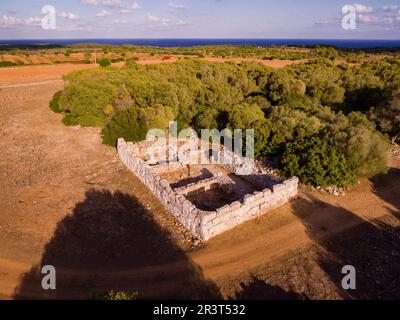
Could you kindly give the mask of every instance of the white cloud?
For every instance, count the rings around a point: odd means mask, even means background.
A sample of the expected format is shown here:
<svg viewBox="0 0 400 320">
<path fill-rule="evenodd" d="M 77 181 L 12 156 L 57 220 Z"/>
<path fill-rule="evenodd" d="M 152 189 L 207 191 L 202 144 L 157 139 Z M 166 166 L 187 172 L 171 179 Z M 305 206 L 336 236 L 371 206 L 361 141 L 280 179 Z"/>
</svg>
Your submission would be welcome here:
<svg viewBox="0 0 400 320">
<path fill-rule="evenodd" d="M 170 25 L 170 20 L 168 19 L 162 19 L 161 22 L 161 26 L 165 27 L 169 27 Z"/>
<path fill-rule="evenodd" d="M 65 25 L 63 25 L 57 26 L 57 30 L 63 32 L 73 32 L 79 31 L 92 32 L 93 30 L 93 29 L 92 25 L 90 25 L 84 22 L 79 22 L 81 23 L 76 23 Z"/>
<path fill-rule="evenodd" d="M 114 24 L 126 24 L 129 22 L 125 20 L 121 20 L 117 19 L 115 21 L 114 19 Z"/>
<path fill-rule="evenodd" d="M 11 26 L 21 24 L 21 19 L 16 18 L 12 16 L 3 15 L 0 19 L 0 25 L 5 26 Z"/>
<path fill-rule="evenodd" d="M 112 13 L 108 11 L 103 9 L 104 10 L 102 10 L 96 14 L 96 17 L 107 17 L 112 15 Z"/>
<path fill-rule="evenodd" d="M 192 22 L 190 21 L 183 20 L 179 20 L 177 24 L 179 26 L 185 26 L 192 25 Z"/>
<path fill-rule="evenodd" d="M 400 6 L 398 5 L 384 5 L 383 7 L 382 5 L 382 10 L 385 11 L 398 11 L 396 10 L 400 9 Z"/>
<path fill-rule="evenodd" d="M 169 7 L 174 10 L 184 10 L 188 9 L 188 7 L 182 4 L 178 4 L 171 2 L 169 2 Z"/>
<path fill-rule="evenodd" d="M 71 12 L 62 12 L 58 15 L 62 18 L 64 18 L 70 20 L 75 20 L 79 19 L 79 16 Z"/>
<path fill-rule="evenodd" d="M 372 6 L 368 6 L 361 4 L 358 3 L 354 4 L 354 6 L 356 10 L 357 13 L 372 13 L 374 10 Z"/>
<path fill-rule="evenodd" d="M 316 28 L 325 28 L 337 26 L 338 22 L 334 19 L 332 20 L 319 20 L 314 23 L 313 27 Z"/>
<path fill-rule="evenodd" d="M 156 16 L 152 15 L 149 13 L 147 13 L 147 20 L 150 22 L 158 22 L 160 19 Z"/>
<path fill-rule="evenodd" d="M 43 18 L 35 17 L 29 17 L 31 18 L 24 19 L 25 26 L 26 25 L 37 26 L 41 25 L 42 19 Z"/>
<path fill-rule="evenodd" d="M 124 4 L 121 5 L 119 11 L 121 13 L 131 13 L 141 8 L 139 4 L 136 2 L 135 1 L 132 5 L 128 5 Z"/>
<path fill-rule="evenodd" d="M 134 12 L 136 10 L 140 9 L 140 5 L 136 1 L 131 4 L 126 3 L 121 1 L 122 0 L 81 0 L 81 3 L 94 6 L 102 6 L 111 8 L 116 9 L 121 13 L 127 14 L 130 13 Z"/>
<path fill-rule="evenodd" d="M 12 16 L 11 16 L 4 15 L 0 17 L 0 26 L 5 28 L 15 26 L 40 26 L 41 24 L 42 19 L 38 17 L 31 17 L 24 19 L 17 18 Z"/>
<path fill-rule="evenodd" d="M 363 23 L 377 23 L 379 22 L 379 18 L 378 17 L 373 15 L 369 15 L 359 14 L 358 17 L 359 21 Z"/>
<path fill-rule="evenodd" d="M 81 0 L 82 3 L 85 4 L 96 6 L 100 5 L 112 7 L 117 7 L 121 5 L 121 0 Z"/>
</svg>

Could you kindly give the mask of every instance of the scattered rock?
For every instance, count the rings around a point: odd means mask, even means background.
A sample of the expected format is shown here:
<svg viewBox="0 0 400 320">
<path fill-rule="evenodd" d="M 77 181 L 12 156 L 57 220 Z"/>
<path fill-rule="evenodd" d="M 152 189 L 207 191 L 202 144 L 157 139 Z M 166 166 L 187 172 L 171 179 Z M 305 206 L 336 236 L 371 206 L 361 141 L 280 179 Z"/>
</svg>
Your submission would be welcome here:
<svg viewBox="0 0 400 320">
<path fill-rule="evenodd" d="M 345 190 L 342 188 L 336 187 L 338 186 L 332 185 L 334 186 L 330 186 L 325 189 L 325 191 L 329 193 L 334 196 L 344 196 L 345 194 Z"/>
</svg>

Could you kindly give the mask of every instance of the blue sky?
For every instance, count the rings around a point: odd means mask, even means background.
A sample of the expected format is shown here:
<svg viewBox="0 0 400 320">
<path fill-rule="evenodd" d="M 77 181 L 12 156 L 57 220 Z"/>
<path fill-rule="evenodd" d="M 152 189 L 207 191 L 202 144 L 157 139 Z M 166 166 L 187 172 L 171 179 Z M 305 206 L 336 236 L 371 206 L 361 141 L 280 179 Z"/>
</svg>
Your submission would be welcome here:
<svg viewBox="0 0 400 320">
<path fill-rule="evenodd" d="M 311 0 L 283 0 L 275 1 L 263 0 L 103 0 L 0 0 L 0 39 L 110 38 L 278 38 L 389 39 L 400 39 L 400 0 L 371 0 L 362 2 Z M 353 30 L 345 30 L 341 28 L 342 10 L 343 5 L 354 5 L 357 10 L 357 28 Z M 45 30 L 41 28 L 42 6 L 52 4 L 57 11 L 56 30 Z"/>
</svg>

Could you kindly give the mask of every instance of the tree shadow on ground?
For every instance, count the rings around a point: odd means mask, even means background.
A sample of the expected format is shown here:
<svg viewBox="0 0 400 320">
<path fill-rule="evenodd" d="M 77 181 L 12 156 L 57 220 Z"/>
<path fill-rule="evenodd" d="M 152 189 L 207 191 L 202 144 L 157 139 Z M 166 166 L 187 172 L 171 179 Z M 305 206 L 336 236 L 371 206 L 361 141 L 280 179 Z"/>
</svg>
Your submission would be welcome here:
<svg viewBox="0 0 400 320">
<path fill-rule="evenodd" d="M 300 294 L 282 289 L 281 287 L 268 284 L 266 281 L 253 277 L 250 283 L 246 284 L 242 282 L 240 283 L 241 291 L 234 296 L 229 299 L 246 300 L 308 300 L 308 297 L 304 294 Z"/>
<path fill-rule="evenodd" d="M 169 299 L 184 298 L 189 299 L 220 298 L 219 291 L 213 283 L 204 279 L 202 272 L 173 241 L 168 231 L 159 226 L 148 212 L 135 197 L 119 192 L 112 193 L 106 190 L 91 190 L 86 193 L 86 199 L 76 205 L 71 214 L 58 223 L 56 230 L 50 242 L 46 246 L 40 264 L 25 274 L 15 292 L 15 299 L 33 298 L 56 299 L 88 299 L 91 294 L 111 291 L 120 291 L 139 292 L 139 298 L 164 298 Z M 42 275 L 40 268 L 45 265 L 53 265 L 57 270 L 57 290 L 43 290 L 41 286 Z"/>
<path fill-rule="evenodd" d="M 292 203 L 293 211 L 300 219 L 306 228 L 307 233 L 317 246 L 318 250 L 318 264 L 336 286 L 337 290 L 344 299 L 400 299 L 400 279 L 399 275 L 400 269 L 400 231 L 398 220 L 390 215 L 378 220 L 367 221 L 342 207 L 329 204 L 309 195 L 309 199 L 301 198 Z M 356 290 L 344 290 L 341 283 L 344 276 L 341 271 L 345 265 L 353 265 L 356 270 Z"/>
<path fill-rule="evenodd" d="M 380 174 L 374 177 L 370 180 L 373 184 L 373 190 L 375 194 L 381 198 L 381 199 L 395 207 L 398 210 L 390 210 L 394 216 L 396 216 L 400 221 L 400 169 L 396 168 L 391 168 L 387 174 Z"/>
</svg>

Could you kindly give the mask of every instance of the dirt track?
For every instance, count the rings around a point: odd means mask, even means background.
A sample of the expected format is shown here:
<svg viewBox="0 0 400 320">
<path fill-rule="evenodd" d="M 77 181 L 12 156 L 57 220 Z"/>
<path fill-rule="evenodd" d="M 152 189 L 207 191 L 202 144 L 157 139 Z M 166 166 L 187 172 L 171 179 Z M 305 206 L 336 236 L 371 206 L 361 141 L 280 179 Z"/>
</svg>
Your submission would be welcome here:
<svg viewBox="0 0 400 320">
<path fill-rule="evenodd" d="M 210 297 L 229 297 L 242 290 L 249 296 L 288 298 L 326 298 L 339 299 L 347 296 L 338 289 L 337 270 L 340 265 L 361 254 L 356 266 L 362 270 L 372 267 L 371 283 L 398 287 L 398 277 L 392 271 L 399 267 L 399 228 L 400 171 L 398 158 L 392 161 L 393 168 L 390 174 L 363 181 L 343 197 L 336 198 L 325 194 L 313 193 L 302 194 L 301 198 L 256 220 L 247 223 L 199 247 L 196 242 L 144 187 L 119 161 L 114 150 L 101 144 L 98 129 L 62 126 L 59 116 L 49 110 L 48 103 L 54 93 L 62 87 L 62 83 L 54 82 L 32 86 L 0 89 L 0 147 L 3 152 L 0 162 L 0 187 L 3 191 L 0 196 L 0 298 L 86 298 L 90 293 L 112 289 L 121 290 L 138 290 L 142 296 L 205 298 Z M 59 79 L 66 70 L 61 69 L 48 74 L 38 66 L 33 80 L 19 75 L 20 71 L 7 70 L 7 77 L 0 69 L 0 84 L 5 85 Z M 52 263 L 57 269 L 57 292 L 44 292 L 40 286 L 41 276 L 38 267 Z M 367 298 L 380 290 L 365 285 L 364 291 Z M 383 278 L 377 279 L 373 269 L 382 270 Z M 344 243 L 336 242 L 351 236 L 355 237 Z M 372 247 L 364 247 L 363 243 L 370 243 Z"/>
</svg>

